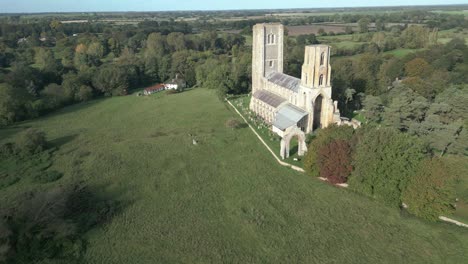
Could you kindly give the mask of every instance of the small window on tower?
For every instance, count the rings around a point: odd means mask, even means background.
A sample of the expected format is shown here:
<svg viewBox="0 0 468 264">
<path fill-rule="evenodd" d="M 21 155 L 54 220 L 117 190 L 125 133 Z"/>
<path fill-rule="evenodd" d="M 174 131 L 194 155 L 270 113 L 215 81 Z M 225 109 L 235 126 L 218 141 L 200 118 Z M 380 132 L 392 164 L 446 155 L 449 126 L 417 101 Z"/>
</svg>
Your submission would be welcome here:
<svg viewBox="0 0 468 264">
<path fill-rule="evenodd" d="M 320 87 L 323 83 L 323 74 L 321 74 L 319 78 L 319 85 Z"/>
<path fill-rule="evenodd" d="M 270 62 L 269 60 L 269 67 L 272 68 L 273 68 L 274 64 L 275 63 L 271 60 Z"/>
<path fill-rule="evenodd" d="M 274 44 L 275 44 L 275 36 L 273 33 L 271 36 L 271 43 Z"/>
<path fill-rule="evenodd" d="M 321 54 L 320 62 L 320 66 L 322 66 L 324 63 L 324 57 L 325 55 L 323 51 Z"/>
</svg>

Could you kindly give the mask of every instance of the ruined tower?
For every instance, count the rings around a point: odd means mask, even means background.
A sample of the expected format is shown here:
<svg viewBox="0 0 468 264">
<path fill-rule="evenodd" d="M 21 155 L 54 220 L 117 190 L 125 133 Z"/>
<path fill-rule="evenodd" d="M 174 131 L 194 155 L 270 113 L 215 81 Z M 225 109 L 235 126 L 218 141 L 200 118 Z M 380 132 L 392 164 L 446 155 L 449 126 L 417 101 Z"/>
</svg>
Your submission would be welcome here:
<svg viewBox="0 0 468 264">
<path fill-rule="evenodd" d="M 311 46 L 306 46 L 305 51 L 304 63 L 302 67 L 301 84 L 306 87 L 313 88 L 326 87 L 330 87 L 330 75 L 331 69 L 329 61 L 330 61 L 330 47 L 326 45 L 315 45 Z"/>
</svg>

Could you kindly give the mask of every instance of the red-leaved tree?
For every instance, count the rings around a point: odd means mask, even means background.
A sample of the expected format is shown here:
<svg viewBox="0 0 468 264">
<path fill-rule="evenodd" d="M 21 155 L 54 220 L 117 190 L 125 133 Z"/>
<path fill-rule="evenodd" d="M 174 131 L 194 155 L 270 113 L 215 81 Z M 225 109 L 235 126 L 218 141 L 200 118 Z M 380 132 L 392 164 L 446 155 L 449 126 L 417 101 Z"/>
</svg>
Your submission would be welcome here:
<svg viewBox="0 0 468 264">
<path fill-rule="evenodd" d="M 319 149 L 318 155 L 317 159 L 321 177 L 328 179 L 329 182 L 334 184 L 346 182 L 348 177 L 352 171 L 353 168 L 351 164 L 351 148 L 349 143 L 345 140 L 335 140 L 326 145 Z"/>
</svg>

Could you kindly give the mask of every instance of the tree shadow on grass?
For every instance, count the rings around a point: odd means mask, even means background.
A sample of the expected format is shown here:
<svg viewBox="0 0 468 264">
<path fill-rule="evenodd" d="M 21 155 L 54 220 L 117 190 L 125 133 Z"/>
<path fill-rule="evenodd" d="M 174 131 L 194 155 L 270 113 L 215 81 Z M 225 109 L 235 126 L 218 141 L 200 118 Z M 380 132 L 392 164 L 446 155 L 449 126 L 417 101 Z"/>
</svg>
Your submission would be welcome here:
<svg viewBox="0 0 468 264">
<path fill-rule="evenodd" d="M 68 143 L 74 140 L 78 135 L 76 134 L 71 134 L 73 135 L 69 135 L 57 138 L 50 141 L 49 140 L 49 144 L 53 147 L 59 148 L 67 143 Z"/>
<path fill-rule="evenodd" d="M 124 211 L 132 202 L 121 199 L 123 192 L 113 193 L 104 192 L 104 186 L 91 186 L 78 183 L 53 188 L 47 191 L 31 192 L 20 195 L 9 209 L 0 209 L 0 228 L 2 232 L 0 244 L 6 250 L 0 251 L 0 260 L 4 259 L 9 263 L 25 263 L 40 262 L 46 260 L 51 260 L 69 263 L 81 263 L 87 248 L 87 242 L 84 235 L 90 231 L 105 227 L 114 217 Z"/>
</svg>

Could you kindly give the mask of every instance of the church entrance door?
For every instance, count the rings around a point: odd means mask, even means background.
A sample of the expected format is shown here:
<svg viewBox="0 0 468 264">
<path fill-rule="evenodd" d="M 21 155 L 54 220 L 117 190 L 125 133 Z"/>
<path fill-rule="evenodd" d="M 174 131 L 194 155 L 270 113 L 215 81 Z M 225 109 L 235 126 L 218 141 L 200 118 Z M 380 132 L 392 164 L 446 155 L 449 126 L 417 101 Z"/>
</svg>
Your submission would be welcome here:
<svg viewBox="0 0 468 264">
<path fill-rule="evenodd" d="M 323 99 L 322 95 L 318 95 L 316 99 L 315 98 L 314 107 L 313 126 L 313 130 L 317 130 L 316 129 L 321 127 L 321 121 L 322 107 L 322 103 Z"/>
</svg>

